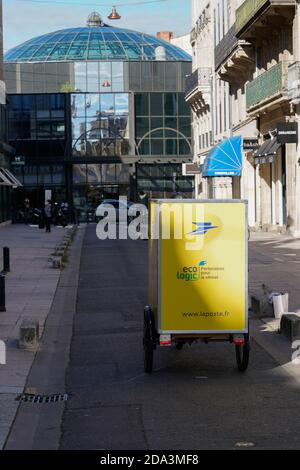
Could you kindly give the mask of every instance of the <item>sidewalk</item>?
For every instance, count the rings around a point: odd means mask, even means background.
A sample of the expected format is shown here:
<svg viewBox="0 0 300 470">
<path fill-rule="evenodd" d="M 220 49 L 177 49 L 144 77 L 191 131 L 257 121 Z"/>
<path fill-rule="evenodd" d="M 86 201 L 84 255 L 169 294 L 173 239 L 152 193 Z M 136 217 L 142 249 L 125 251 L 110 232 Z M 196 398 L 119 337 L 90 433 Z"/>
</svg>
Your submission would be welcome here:
<svg viewBox="0 0 300 470">
<path fill-rule="evenodd" d="M 53 227 L 51 234 L 37 228 L 24 225 L 12 225 L 0 229 L 0 271 L 2 267 L 2 246 L 10 247 L 11 272 L 6 275 L 6 312 L 0 312 L 0 340 L 5 341 L 7 348 L 7 366 L 0 366 L 0 450 L 4 446 L 10 427 L 14 419 L 19 403 L 16 399 L 17 395 L 23 392 L 27 377 L 36 353 L 18 349 L 17 342 L 20 325 L 25 318 L 38 319 L 40 326 L 40 334 L 42 334 L 44 324 L 50 309 L 60 276 L 60 271 L 51 269 L 48 259 L 55 247 L 63 238 L 66 229 Z"/>
<path fill-rule="evenodd" d="M 272 291 L 285 292 L 289 292 L 289 311 L 300 310 L 300 239 L 295 239 L 291 237 L 277 234 L 265 233 L 251 233 L 249 248 L 249 293 L 261 296 L 262 292 L 262 283 L 266 284 Z"/>
<path fill-rule="evenodd" d="M 257 297 L 261 297 L 263 292 L 262 288 L 262 284 L 266 285 L 273 291 L 289 293 L 289 312 L 300 312 L 300 240 L 284 235 L 268 233 L 251 233 L 249 248 L 249 293 Z M 274 318 L 266 318 L 258 319 L 250 314 L 250 332 L 253 339 L 261 346 L 300 384 L 300 367 L 291 362 L 291 345 L 289 341 L 285 336 L 278 333 L 280 325 L 280 321 Z"/>
</svg>

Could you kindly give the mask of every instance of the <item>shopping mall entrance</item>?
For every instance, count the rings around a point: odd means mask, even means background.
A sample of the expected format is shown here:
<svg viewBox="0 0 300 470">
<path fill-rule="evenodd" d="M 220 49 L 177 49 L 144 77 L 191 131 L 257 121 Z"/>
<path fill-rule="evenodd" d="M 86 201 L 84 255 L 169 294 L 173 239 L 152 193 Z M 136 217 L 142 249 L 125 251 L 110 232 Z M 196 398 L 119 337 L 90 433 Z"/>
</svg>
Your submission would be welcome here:
<svg viewBox="0 0 300 470">
<path fill-rule="evenodd" d="M 74 186 L 73 191 L 73 201 L 75 212 L 76 210 L 77 220 L 80 222 L 84 222 L 91 223 L 95 221 L 95 212 L 100 203 L 106 199 L 118 199 L 120 195 L 127 195 L 128 191 L 128 187 L 123 188 L 122 185 L 113 184 L 109 185 L 94 185 Z"/>
<path fill-rule="evenodd" d="M 25 222 L 25 200 L 29 200 L 29 214 L 27 214 L 26 218 L 30 224 L 35 222 L 33 213 L 35 209 L 39 209 L 43 208 L 46 200 L 50 199 L 53 203 L 57 202 L 59 204 L 66 201 L 66 189 L 63 187 L 47 187 L 43 186 L 37 187 L 24 186 L 22 187 L 13 189 L 12 194 L 12 219 L 14 223 L 21 223 Z"/>
</svg>

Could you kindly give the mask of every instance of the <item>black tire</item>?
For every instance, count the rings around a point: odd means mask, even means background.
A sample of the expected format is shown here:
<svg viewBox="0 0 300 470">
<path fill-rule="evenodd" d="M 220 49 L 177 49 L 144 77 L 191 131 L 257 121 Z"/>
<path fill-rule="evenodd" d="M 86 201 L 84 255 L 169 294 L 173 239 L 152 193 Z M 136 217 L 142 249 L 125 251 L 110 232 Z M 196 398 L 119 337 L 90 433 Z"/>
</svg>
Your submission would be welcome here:
<svg viewBox="0 0 300 470">
<path fill-rule="evenodd" d="M 250 347 L 249 340 L 247 339 L 245 343 L 241 346 L 237 345 L 236 346 L 235 345 L 237 366 L 239 371 L 242 372 L 246 371 L 247 368 L 249 363 Z"/>
<path fill-rule="evenodd" d="M 144 369 L 146 373 L 151 373 L 153 369 L 153 363 L 154 345 L 153 332 L 152 313 L 150 308 L 146 307 L 144 311 L 144 334 L 143 339 L 144 361 Z"/>
<path fill-rule="evenodd" d="M 177 350 L 182 350 L 183 348 L 183 344 L 184 346 L 183 342 L 176 342 L 175 346 Z"/>
</svg>

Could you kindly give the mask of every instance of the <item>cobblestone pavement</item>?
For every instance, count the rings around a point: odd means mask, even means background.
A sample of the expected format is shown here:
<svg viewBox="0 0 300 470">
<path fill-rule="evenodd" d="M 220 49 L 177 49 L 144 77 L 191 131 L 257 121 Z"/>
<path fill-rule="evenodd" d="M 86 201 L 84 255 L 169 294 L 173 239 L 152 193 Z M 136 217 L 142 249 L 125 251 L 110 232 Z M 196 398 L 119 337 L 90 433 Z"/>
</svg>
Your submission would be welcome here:
<svg viewBox="0 0 300 470">
<path fill-rule="evenodd" d="M 0 365 L 0 450 L 3 446 L 13 421 L 19 404 L 16 400 L 17 395 L 23 392 L 27 377 L 35 356 L 34 352 L 19 350 L 17 346 L 17 341 L 20 325 L 25 318 L 35 319 L 39 321 L 41 333 L 53 300 L 60 274 L 59 270 L 51 269 L 48 259 L 55 247 L 62 239 L 66 230 L 58 227 L 53 229 L 51 233 L 47 233 L 43 230 L 25 225 L 11 225 L 0 229 L 0 271 L 2 267 L 2 247 L 6 246 L 10 247 L 11 272 L 6 275 L 6 312 L 0 312 L 0 340 L 5 341 L 7 349 L 7 366 Z"/>
</svg>

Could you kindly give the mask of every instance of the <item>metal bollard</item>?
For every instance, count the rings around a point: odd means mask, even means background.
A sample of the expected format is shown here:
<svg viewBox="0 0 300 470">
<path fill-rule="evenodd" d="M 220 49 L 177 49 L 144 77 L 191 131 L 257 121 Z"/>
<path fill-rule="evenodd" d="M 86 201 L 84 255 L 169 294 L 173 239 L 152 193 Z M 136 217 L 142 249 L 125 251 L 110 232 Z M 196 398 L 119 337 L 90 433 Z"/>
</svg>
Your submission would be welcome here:
<svg viewBox="0 0 300 470">
<path fill-rule="evenodd" d="M 8 247 L 4 247 L 3 250 L 3 273 L 7 273 L 10 272 L 10 249 Z"/>
<path fill-rule="evenodd" d="M 5 276 L 2 274 L 0 274 L 0 312 L 6 312 L 5 299 Z"/>
</svg>

